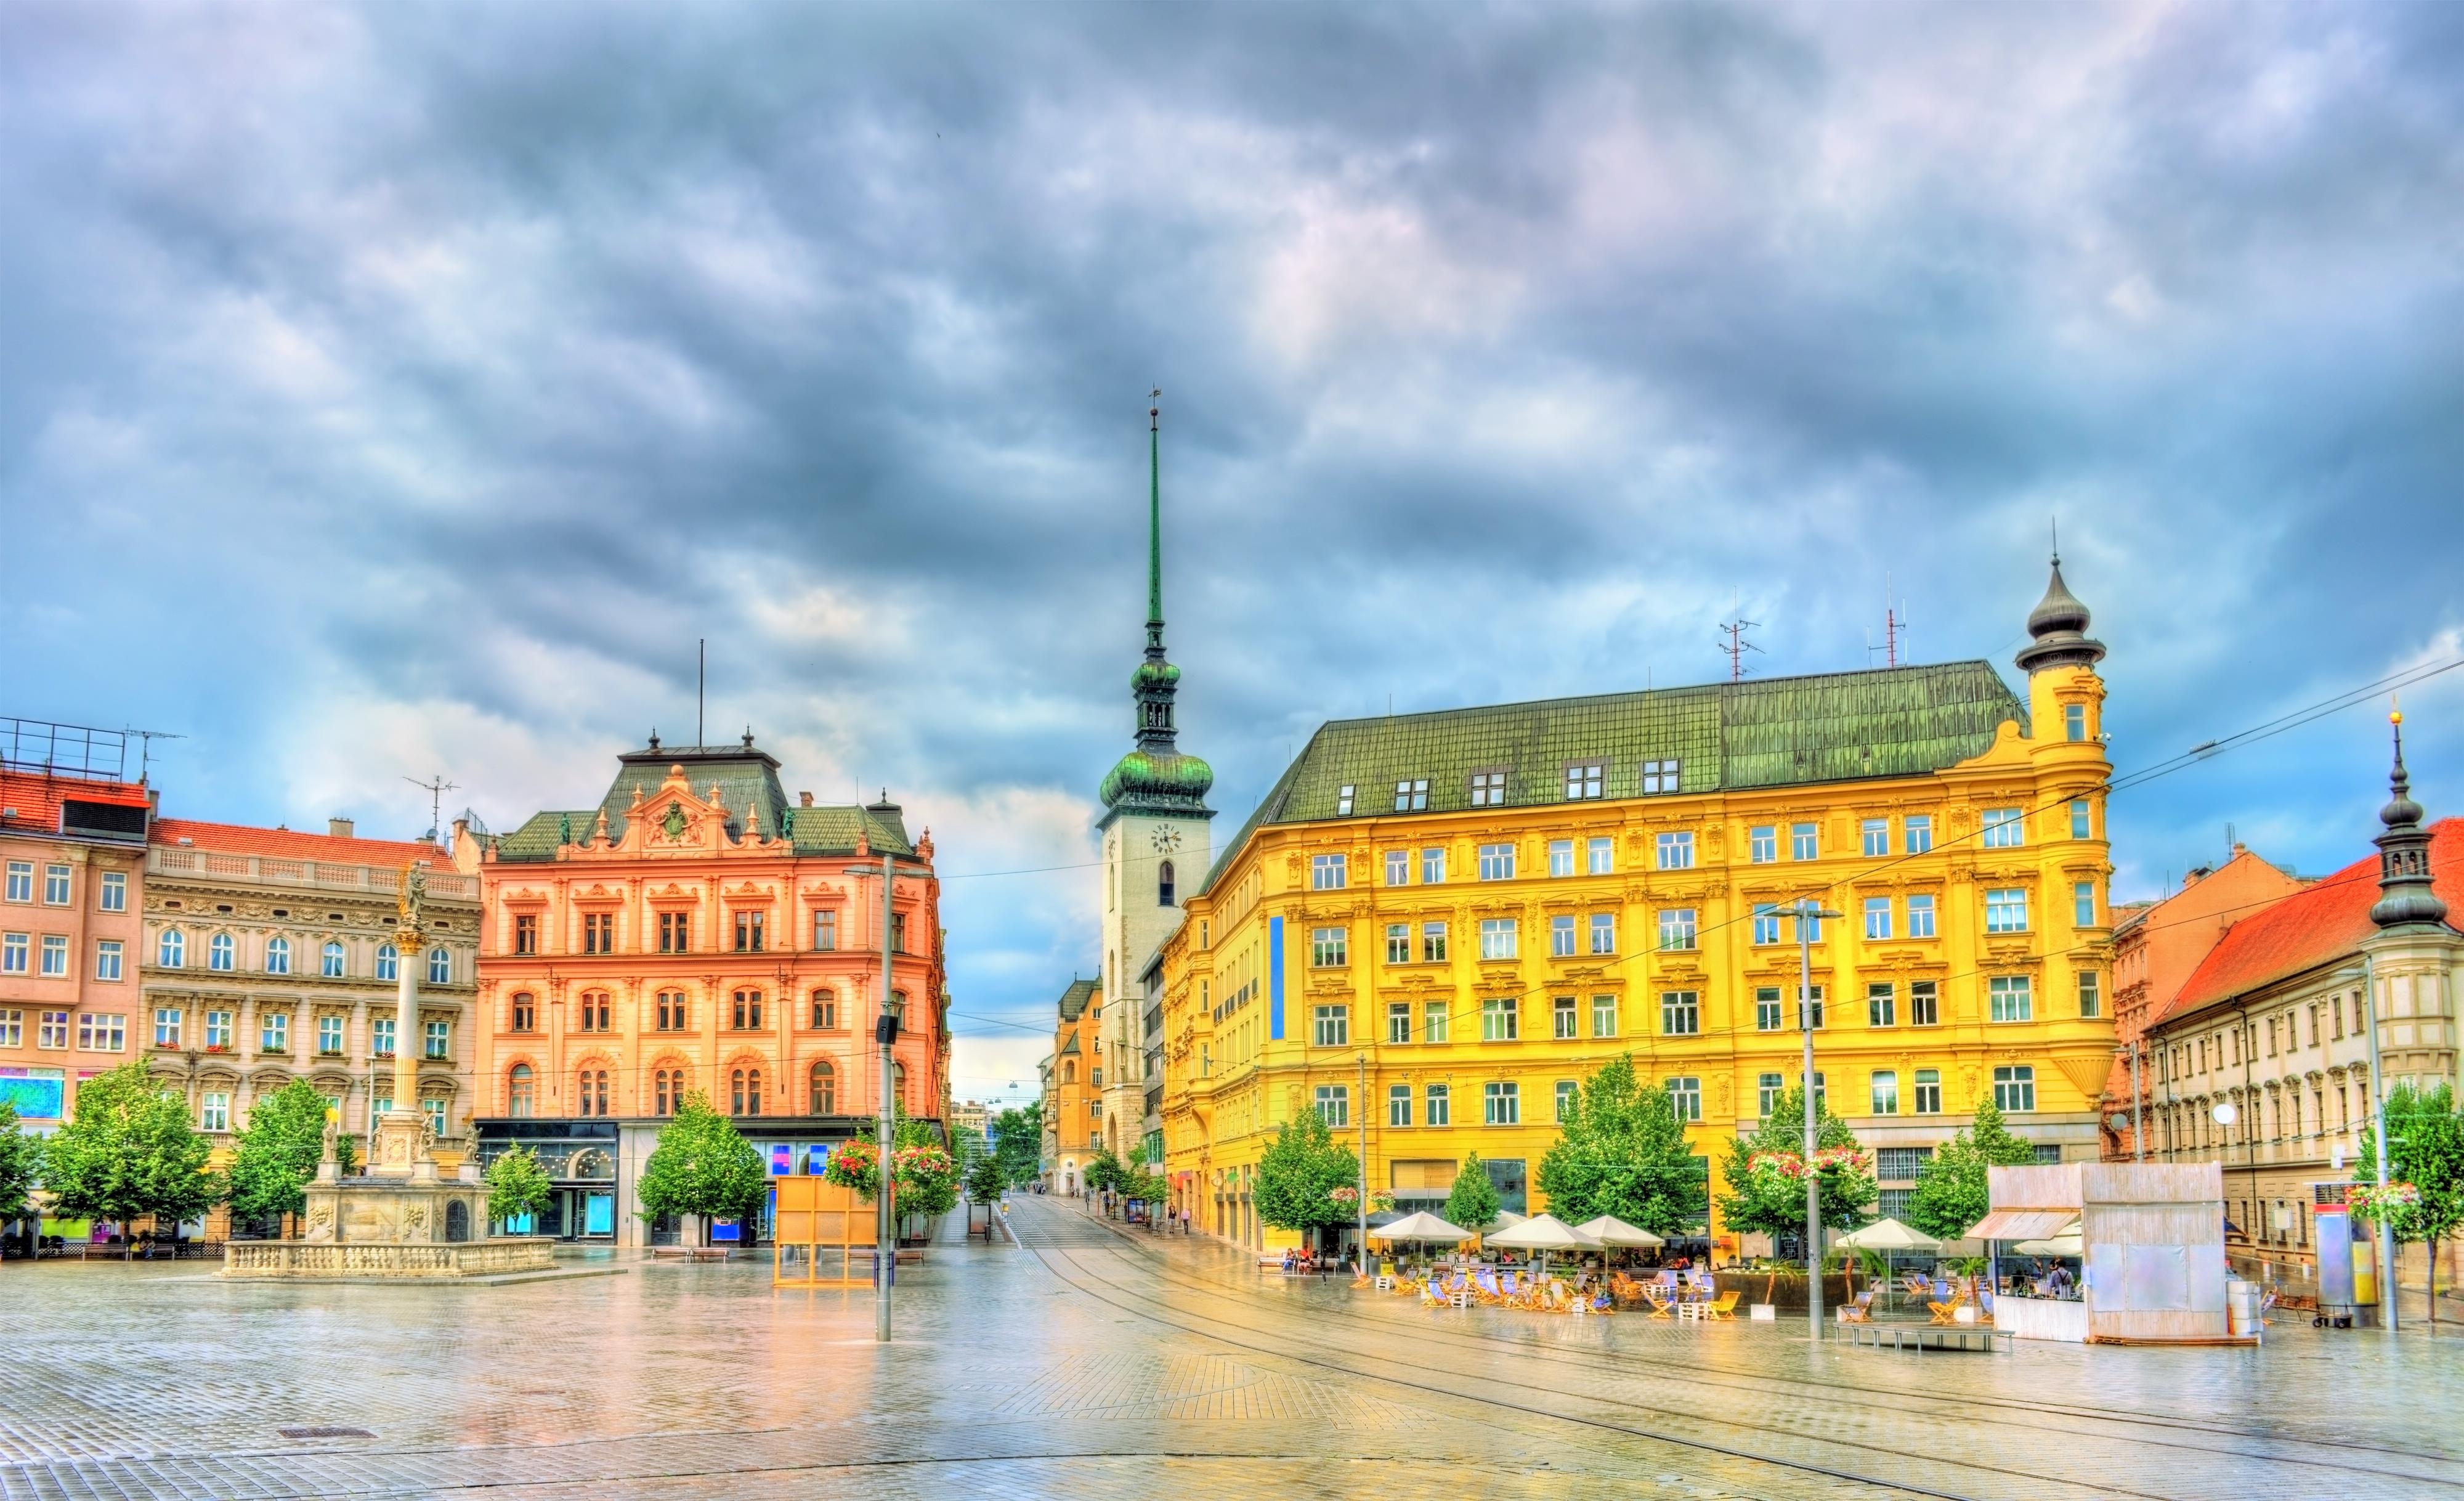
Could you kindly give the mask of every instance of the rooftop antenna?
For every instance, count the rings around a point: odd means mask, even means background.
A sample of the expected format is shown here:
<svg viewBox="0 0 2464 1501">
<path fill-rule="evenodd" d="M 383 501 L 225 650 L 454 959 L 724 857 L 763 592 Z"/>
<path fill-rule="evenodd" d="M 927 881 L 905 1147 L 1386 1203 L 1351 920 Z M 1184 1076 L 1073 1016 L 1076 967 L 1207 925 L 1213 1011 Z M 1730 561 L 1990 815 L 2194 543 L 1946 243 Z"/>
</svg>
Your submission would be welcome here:
<svg viewBox="0 0 2464 1501">
<path fill-rule="evenodd" d="M 137 736 L 141 740 L 141 772 L 138 780 L 141 784 L 146 781 L 147 771 L 150 761 L 150 741 L 155 739 L 174 739 L 187 738 L 184 735 L 165 732 L 127 729 L 124 734 Z"/>
<path fill-rule="evenodd" d="M 1900 665 L 1899 633 L 1903 623 L 1897 613 L 1890 574 L 1886 570 L 1886 626 L 1885 642 L 1886 667 L 1894 668 Z"/>
<path fill-rule="evenodd" d="M 438 840 L 441 824 L 441 796 L 445 790 L 459 790 L 458 785 L 446 780 L 440 772 L 426 782 L 407 777 L 403 779 L 411 784 L 431 791 L 431 826 L 427 836 L 431 840 Z"/>
<path fill-rule="evenodd" d="M 1742 681 L 1744 653 L 1749 651 L 1760 652 L 1761 649 L 1746 639 L 1743 633 L 1746 629 L 1756 628 L 1760 623 L 1744 619 L 1740 608 L 1730 621 L 1721 623 L 1720 629 L 1728 638 L 1719 647 L 1729 658 L 1731 664 L 1730 682 Z"/>
<path fill-rule="evenodd" d="M 697 642 L 696 731 L 695 743 L 697 747 L 704 742 L 704 718 L 706 703 L 706 668 L 707 664 L 706 638 L 699 638 Z"/>
</svg>

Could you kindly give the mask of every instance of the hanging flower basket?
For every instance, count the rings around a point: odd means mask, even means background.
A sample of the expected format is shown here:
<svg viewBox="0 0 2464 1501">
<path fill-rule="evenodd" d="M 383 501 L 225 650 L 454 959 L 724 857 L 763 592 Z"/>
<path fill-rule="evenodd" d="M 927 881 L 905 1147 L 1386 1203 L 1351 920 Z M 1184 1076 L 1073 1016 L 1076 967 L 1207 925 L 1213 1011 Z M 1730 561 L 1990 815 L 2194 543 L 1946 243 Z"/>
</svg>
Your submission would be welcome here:
<svg viewBox="0 0 2464 1501">
<path fill-rule="evenodd" d="M 1395 1211 L 1397 1204 L 1396 1197 L 1391 1190 L 1379 1189 L 1373 1190 L 1370 1196 L 1370 1206 L 1373 1212 L 1385 1213 Z"/>
<path fill-rule="evenodd" d="M 2348 1201 L 2353 1210 L 2374 1221 L 2404 1214 L 2420 1207 L 2423 1199 L 2417 1185 L 2404 1181 L 2394 1181 L 2382 1186 L 2374 1183 L 2354 1185 L 2348 1192 Z"/>
<path fill-rule="evenodd" d="M 1360 1194 L 1357 1188 L 1350 1185 L 1340 1185 L 1329 1190 L 1329 1199 L 1335 1203 L 1348 1207 L 1357 1204 L 1360 1200 Z"/>
<path fill-rule="evenodd" d="M 825 1181 L 852 1190 L 869 1201 L 877 1195 L 879 1181 L 879 1160 L 877 1145 L 864 1140 L 851 1140 L 831 1150 L 824 1175 Z"/>
</svg>

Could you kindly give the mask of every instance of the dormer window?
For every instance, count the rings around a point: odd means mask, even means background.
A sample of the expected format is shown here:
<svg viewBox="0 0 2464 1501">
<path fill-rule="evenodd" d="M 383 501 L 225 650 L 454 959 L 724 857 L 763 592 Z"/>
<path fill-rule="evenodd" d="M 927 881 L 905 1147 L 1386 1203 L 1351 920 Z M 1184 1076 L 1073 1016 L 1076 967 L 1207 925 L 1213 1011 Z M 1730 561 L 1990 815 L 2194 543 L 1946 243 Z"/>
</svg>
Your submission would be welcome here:
<svg viewBox="0 0 2464 1501">
<path fill-rule="evenodd" d="M 1501 769 L 1472 772 L 1470 780 L 1471 804 L 1474 807 L 1505 806 L 1507 773 Z"/>
<path fill-rule="evenodd" d="M 1337 815 L 1343 817 L 1352 816 L 1353 812 L 1355 785 L 1346 784 L 1338 787 L 1337 807 Z"/>
<path fill-rule="evenodd" d="M 1566 800 L 1595 800 L 1603 797 L 1605 763 L 1599 761 L 1570 764 L 1566 769 L 1565 794 Z"/>
<path fill-rule="evenodd" d="M 1395 793 L 1394 810 L 1399 812 L 1427 810 L 1429 780 L 1425 778 L 1397 781 Z"/>
<path fill-rule="evenodd" d="M 1642 763 L 1640 784 L 1640 789 L 1645 795 L 1677 793 L 1680 788 L 1681 762 L 1675 759 L 1659 761 L 1647 761 Z"/>
</svg>

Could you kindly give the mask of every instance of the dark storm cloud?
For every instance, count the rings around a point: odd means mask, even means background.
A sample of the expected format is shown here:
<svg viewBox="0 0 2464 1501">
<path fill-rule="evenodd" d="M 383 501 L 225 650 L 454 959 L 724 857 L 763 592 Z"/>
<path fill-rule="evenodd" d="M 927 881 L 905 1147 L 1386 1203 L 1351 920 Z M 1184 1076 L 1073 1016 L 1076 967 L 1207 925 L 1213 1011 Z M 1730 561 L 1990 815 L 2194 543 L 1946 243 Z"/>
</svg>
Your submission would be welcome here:
<svg viewBox="0 0 2464 1501">
<path fill-rule="evenodd" d="M 1715 621 L 1741 605 L 1778 673 L 1863 665 L 1889 576 L 1915 617 L 1919 657 L 2008 656 L 2038 588 L 2050 516 L 2109 644 L 2117 762 L 2139 765 L 2410 661 L 2456 655 L 2464 27 L 2454 8 L 252 7 L 123 10 L 22 4 L 0 13 L 0 492 L 14 582 L 0 626 L 14 712 L 189 729 L 165 791 L 186 812 L 296 821 L 343 807 L 416 828 L 403 775 L 446 767 L 486 817 L 589 800 L 620 743 L 690 732 L 694 638 L 713 638 L 713 735 L 748 721 L 825 797 L 889 783 L 936 829 L 951 872 L 1083 858 L 1093 784 L 1124 744 L 1140 594 L 1144 391 L 1165 386 L 1170 611 L 1190 746 L 1216 762 L 1226 832 L 1322 717 L 1711 678 Z M 2351 856 L 2381 769 L 2380 731 L 2355 714 L 2155 784 L 2114 810 L 2124 894 L 2218 852 L 2223 825 L 2309 869 Z M 1085 880 L 953 883 L 954 960 L 971 1010 L 1032 1014 L 1090 949 Z M 2416 771 L 2434 806 L 2458 747 L 2455 688 L 2423 691 Z"/>
</svg>

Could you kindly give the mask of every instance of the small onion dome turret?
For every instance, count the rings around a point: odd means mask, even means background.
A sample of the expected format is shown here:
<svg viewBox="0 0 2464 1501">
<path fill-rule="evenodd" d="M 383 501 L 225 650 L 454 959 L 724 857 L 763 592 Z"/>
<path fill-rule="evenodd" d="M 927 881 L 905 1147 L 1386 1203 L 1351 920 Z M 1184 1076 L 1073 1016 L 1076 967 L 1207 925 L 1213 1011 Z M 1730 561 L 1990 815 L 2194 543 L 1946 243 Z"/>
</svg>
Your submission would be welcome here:
<svg viewBox="0 0 2464 1501">
<path fill-rule="evenodd" d="M 2066 588 L 2057 553 L 2053 558 L 2048 589 L 2028 619 L 2031 643 L 2017 653 L 2015 664 L 2028 673 L 2055 666 L 2093 666 L 2105 655 L 2105 646 L 2084 634 L 2091 619 L 2088 607 Z"/>
<path fill-rule="evenodd" d="M 1181 675 L 1181 671 L 1177 665 L 1161 660 L 1143 660 L 1133 671 L 1132 687 L 1134 693 L 1159 688 L 1168 688 L 1177 685 Z"/>
<path fill-rule="evenodd" d="M 1200 806 L 1214 781 L 1211 767 L 1200 758 L 1174 751 L 1154 752 L 1138 749 L 1126 754 L 1104 779 L 1098 792 L 1106 806 L 1135 806 L 1179 808 Z"/>
</svg>

